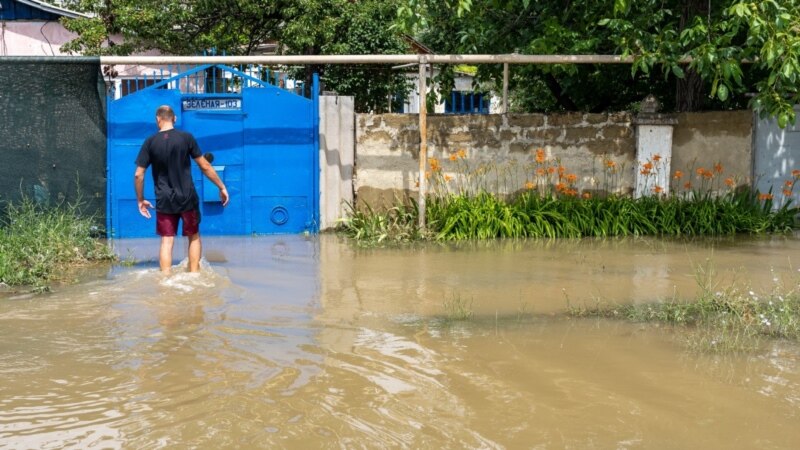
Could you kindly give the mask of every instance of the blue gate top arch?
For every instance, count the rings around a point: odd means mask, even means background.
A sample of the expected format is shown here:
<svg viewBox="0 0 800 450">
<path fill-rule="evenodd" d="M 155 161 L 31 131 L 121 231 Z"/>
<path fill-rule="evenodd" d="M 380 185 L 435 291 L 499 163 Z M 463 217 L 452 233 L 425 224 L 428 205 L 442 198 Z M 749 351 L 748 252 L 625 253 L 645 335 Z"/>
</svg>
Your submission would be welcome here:
<svg viewBox="0 0 800 450">
<path fill-rule="evenodd" d="M 254 76 L 252 71 L 219 64 L 201 65 L 174 75 L 121 81 L 119 85 L 125 95 L 117 99 L 108 98 L 108 151 L 107 234 L 111 239 L 155 236 L 155 220 L 143 218 L 138 212 L 133 180 L 134 162 L 144 140 L 156 131 L 155 110 L 159 105 L 170 105 L 176 112 L 176 127 L 194 135 L 202 152 L 213 154 L 213 165 L 226 185 L 230 195 L 229 205 L 224 209 L 219 201 L 218 189 L 203 176 L 193 162 L 192 175 L 200 198 L 201 232 L 206 235 L 237 235 L 317 232 L 319 220 L 319 81 L 315 73 L 309 98 L 272 84 L 269 72 L 261 71 L 262 76 Z M 145 198 L 155 204 L 152 176 L 148 168 L 145 181 Z"/>
</svg>

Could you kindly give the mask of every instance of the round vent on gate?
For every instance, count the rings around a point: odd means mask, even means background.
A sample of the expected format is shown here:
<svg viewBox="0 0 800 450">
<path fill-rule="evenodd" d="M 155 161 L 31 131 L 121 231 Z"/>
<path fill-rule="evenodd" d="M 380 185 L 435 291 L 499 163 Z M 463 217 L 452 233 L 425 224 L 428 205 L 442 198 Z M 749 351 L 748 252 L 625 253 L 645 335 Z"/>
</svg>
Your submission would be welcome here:
<svg viewBox="0 0 800 450">
<path fill-rule="evenodd" d="M 272 209 L 270 216 L 270 220 L 276 225 L 282 225 L 289 221 L 289 215 L 288 211 L 285 207 L 281 206 L 277 206 Z"/>
</svg>

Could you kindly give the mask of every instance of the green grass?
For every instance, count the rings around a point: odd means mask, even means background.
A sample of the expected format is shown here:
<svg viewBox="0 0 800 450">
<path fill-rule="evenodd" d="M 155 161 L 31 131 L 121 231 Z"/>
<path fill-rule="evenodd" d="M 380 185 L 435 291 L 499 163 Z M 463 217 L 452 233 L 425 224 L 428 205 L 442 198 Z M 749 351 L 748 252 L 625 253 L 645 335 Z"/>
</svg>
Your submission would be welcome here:
<svg viewBox="0 0 800 450">
<path fill-rule="evenodd" d="M 47 287 L 49 283 L 60 281 L 71 268 L 95 261 L 110 260 L 115 257 L 108 246 L 96 239 L 97 231 L 92 218 L 82 217 L 80 213 L 80 203 L 51 206 L 41 206 L 29 199 L 24 198 L 18 202 L 6 204 L 0 228 L 0 282 L 8 286 L 24 286 L 41 289 Z"/>
<path fill-rule="evenodd" d="M 472 319 L 474 313 L 472 308 L 474 301 L 472 298 L 468 299 L 454 293 L 452 296 L 446 298 L 443 303 L 443 307 L 445 312 L 445 321 L 448 322 L 467 321 Z"/>
<path fill-rule="evenodd" d="M 717 353 L 749 352 L 759 349 L 765 339 L 783 339 L 800 342 L 800 291 L 796 279 L 789 283 L 783 283 L 776 277 L 776 284 L 769 293 L 756 293 L 751 290 L 734 286 L 721 290 L 716 290 L 717 286 L 712 284 L 714 273 L 711 264 L 697 270 L 697 280 L 701 289 L 698 298 L 689 301 L 671 300 L 657 303 L 633 305 L 596 305 L 589 307 L 570 307 L 570 315 L 577 317 L 599 317 L 620 319 L 637 322 L 666 324 L 686 330 L 686 344 L 693 350 Z"/>
<path fill-rule="evenodd" d="M 752 192 L 731 192 L 723 196 L 702 195 L 634 198 L 617 196 L 586 199 L 563 196 L 542 196 L 525 192 L 507 199 L 484 192 L 473 195 L 458 195 L 432 196 L 428 198 L 427 233 L 421 233 L 418 228 L 418 210 L 415 202 L 399 202 L 387 210 L 377 211 L 368 206 L 360 210 L 351 209 L 349 217 L 343 221 L 340 230 L 357 241 L 372 245 L 390 242 L 406 242 L 418 240 L 474 240 L 502 238 L 560 238 L 630 236 L 656 235 L 661 236 L 712 236 L 745 233 L 753 234 L 786 232 L 794 228 L 798 209 L 785 205 L 774 212 L 769 201 L 761 201 Z"/>
</svg>

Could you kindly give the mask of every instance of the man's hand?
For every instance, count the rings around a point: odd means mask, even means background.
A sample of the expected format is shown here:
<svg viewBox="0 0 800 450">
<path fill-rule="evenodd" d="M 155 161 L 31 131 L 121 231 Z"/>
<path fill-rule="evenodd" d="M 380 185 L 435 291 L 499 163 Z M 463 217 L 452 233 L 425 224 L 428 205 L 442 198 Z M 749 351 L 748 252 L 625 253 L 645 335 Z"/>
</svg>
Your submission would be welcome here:
<svg viewBox="0 0 800 450">
<path fill-rule="evenodd" d="M 141 215 L 148 219 L 152 218 L 151 217 L 151 214 L 148 209 L 148 208 L 152 209 L 153 205 L 147 200 L 139 200 L 138 203 L 138 208 Z"/>
<path fill-rule="evenodd" d="M 220 189 L 220 199 L 222 203 L 223 207 L 227 205 L 229 201 L 229 195 L 225 187 L 224 187 Z"/>
</svg>

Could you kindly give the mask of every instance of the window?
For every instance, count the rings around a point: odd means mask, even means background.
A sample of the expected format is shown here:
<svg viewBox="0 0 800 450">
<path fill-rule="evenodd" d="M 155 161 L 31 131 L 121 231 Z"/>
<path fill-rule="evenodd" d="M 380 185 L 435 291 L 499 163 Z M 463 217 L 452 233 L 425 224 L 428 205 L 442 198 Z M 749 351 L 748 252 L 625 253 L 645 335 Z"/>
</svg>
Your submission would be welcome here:
<svg viewBox="0 0 800 450">
<path fill-rule="evenodd" d="M 489 114 L 490 100 L 490 94 L 481 92 L 461 91 L 452 91 L 449 97 L 445 101 L 445 113 L 452 114 Z"/>
</svg>

